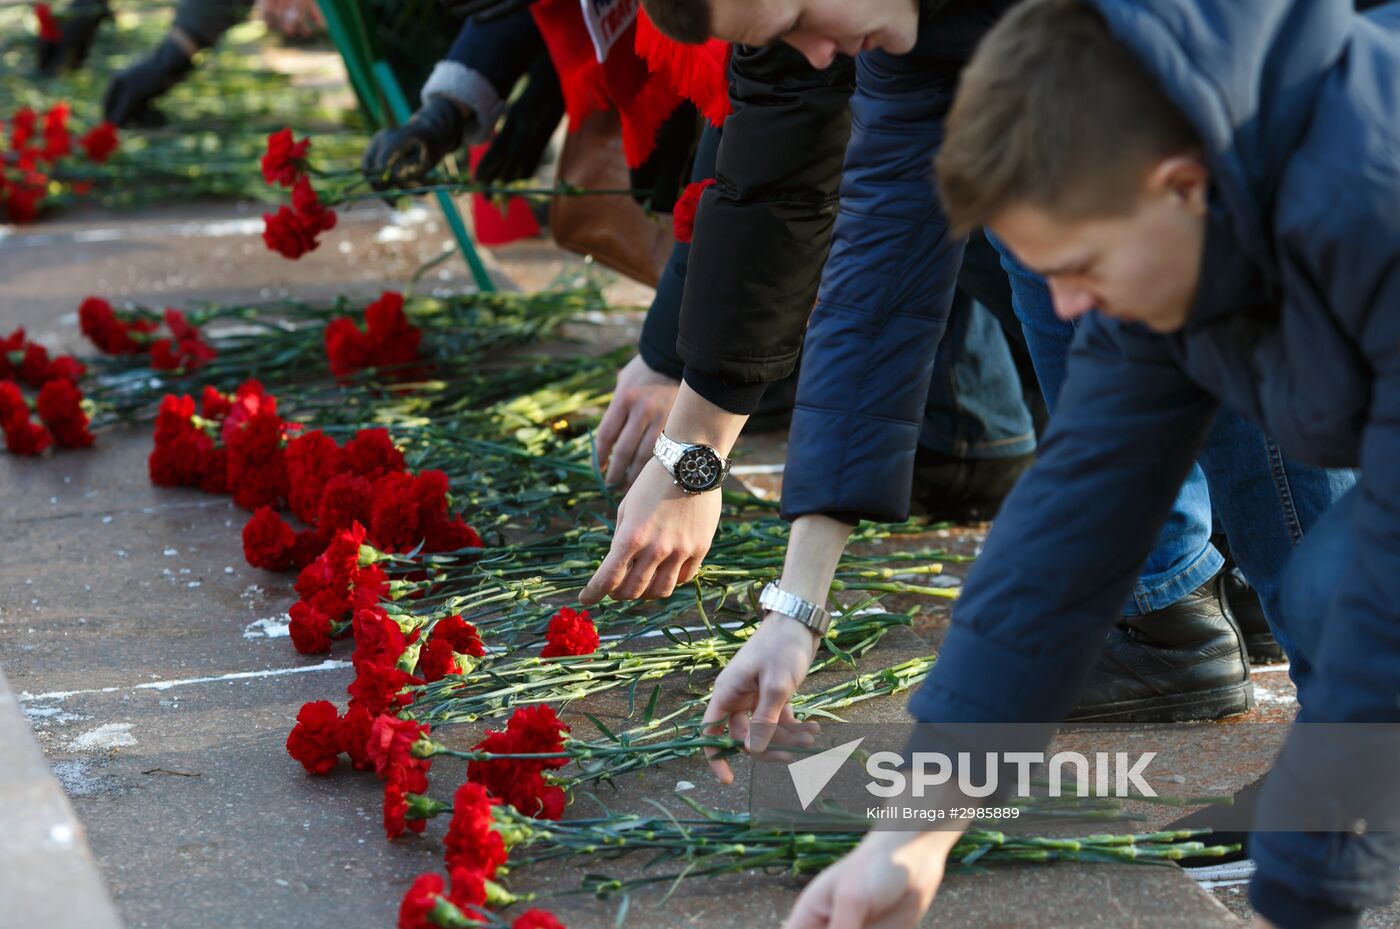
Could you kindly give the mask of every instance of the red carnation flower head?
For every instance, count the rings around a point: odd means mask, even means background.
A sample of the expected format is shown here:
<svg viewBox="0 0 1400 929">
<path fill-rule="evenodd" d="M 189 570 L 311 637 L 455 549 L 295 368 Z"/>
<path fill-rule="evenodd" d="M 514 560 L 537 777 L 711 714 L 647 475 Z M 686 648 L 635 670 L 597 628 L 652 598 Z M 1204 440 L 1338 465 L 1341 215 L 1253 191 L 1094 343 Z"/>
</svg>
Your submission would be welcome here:
<svg viewBox="0 0 1400 929">
<path fill-rule="evenodd" d="M 42 184 L 34 183 L 15 184 L 9 191 L 5 200 L 5 213 L 9 221 L 17 225 L 27 224 L 35 220 L 39 214 L 39 208 L 46 195 L 46 189 Z"/>
<path fill-rule="evenodd" d="M 78 311 L 81 332 L 92 341 L 101 352 L 108 354 L 139 354 L 145 350 L 146 335 L 155 328 L 154 324 L 146 321 L 125 321 L 118 317 L 106 300 L 96 297 L 87 297 L 80 306 Z"/>
<path fill-rule="evenodd" d="M 463 673 L 463 669 L 449 642 L 436 638 L 429 641 L 420 651 L 417 672 L 418 676 L 428 683 L 435 683 L 450 675 Z"/>
<path fill-rule="evenodd" d="M 279 506 L 286 497 L 288 486 L 285 458 L 282 442 L 286 424 L 273 412 L 262 409 L 232 431 L 225 430 L 225 440 L 228 451 L 228 481 L 236 504 L 251 511 L 263 506 Z"/>
<path fill-rule="evenodd" d="M 286 747 L 289 754 L 304 766 L 307 772 L 314 775 L 326 775 L 337 765 L 341 747 L 339 719 L 335 706 L 327 701 L 315 701 L 303 705 L 297 716 L 297 722 L 287 738 Z"/>
<path fill-rule="evenodd" d="M 348 317 L 339 317 L 330 321 L 324 332 L 325 351 L 331 372 L 336 378 L 343 378 L 368 366 L 372 348 L 369 339 L 353 320 Z"/>
<path fill-rule="evenodd" d="M 82 395 L 70 380 L 57 378 L 45 383 L 38 394 L 36 405 L 38 414 L 59 446 L 72 448 L 87 447 L 93 443 L 94 437 L 88 429 L 89 418 L 81 407 Z"/>
<path fill-rule="evenodd" d="M 315 522 L 321 532 L 326 533 L 340 532 L 358 523 L 362 524 L 370 522 L 373 504 L 373 485 L 366 479 L 350 473 L 339 473 L 329 478 L 325 483 L 318 501 Z"/>
<path fill-rule="evenodd" d="M 381 713 L 372 723 L 366 748 L 367 757 L 373 762 L 376 773 L 383 779 L 405 779 L 402 775 L 405 771 L 424 768 L 430 763 L 430 759 L 416 758 L 412 753 L 412 746 L 431 732 L 431 726 Z"/>
<path fill-rule="evenodd" d="M 302 177 L 305 170 L 305 161 L 310 145 L 310 138 L 295 143 L 291 128 L 285 128 L 269 135 L 267 149 L 260 161 L 263 178 L 267 184 L 290 188 Z"/>
<path fill-rule="evenodd" d="M 284 451 L 289 481 L 289 505 L 294 515 L 306 523 L 316 526 L 323 493 L 327 481 L 343 470 L 343 454 L 337 442 L 320 430 L 311 430 L 289 441 Z"/>
<path fill-rule="evenodd" d="M 587 611 L 578 611 L 565 607 L 556 612 L 549 622 L 546 634 L 546 646 L 541 652 L 541 657 L 546 658 L 562 656 L 591 654 L 597 650 L 600 640 L 595 625 Z"/>
<path fill-rule="evenodd" d="M 561 788 L 546 781 L 542 772 L 566 765 L 567 757 L 545 759 L 492 759 L 471 761 L 468 765 L 468 778 L 485 787 L 491 794 L 524 814 L 543 819 L 557 819 L 562 815 L 566 797 Z M 485 737 L 473 749 L 498 754 L 549 754 L 561 752 L 564 746 L 564 734 L 570 730 L 546 704 L 518 708 L 512 715 L 504 731 L 488 729 Z"/>
<path fill-rule="evenodd" d="M 357 667 L 372 664 L 384 666 L 395 666 L 406 649 L 407 641 L 399 624 L 378 606 L 356 610 L 353 621 L 353 631 L 356 647 L 353 659 Z"/>
<path fill-rule="evenodd" d="M 193 398 L 187 395 L 167 395 L 161 400 L 154 431 L 155 446 L 148 460 L 150 478 L 157 486 L 204 486 L 208 482 L 211 466 L 218 462 L 213 440 L 194 423 L 195 407 Z"/>
<path fill-rule="evenodd" d="M 370 362 L 377 367 L 388 367 L 410 365 L 418 359 L 418 350 L 421 339 L 421 331 L 410 324 L 404 311 L 404 299 L 401 293 L 389 291 L 366 307 L 365 318 L 367 337 L 372 348 Z"/>
<path fill-rule="evenodd" d="M 24 148 L 32 135 L 37 124 L 37 113 L 31 108 L 26 106 L 16 110 L 11 119 L 11 149 L 16 150 Z"/>
<path fill-rule="evenodd" d="M 691 243 L 693 236 L 694 225 L 699 204 L 704 190 L 715 183 L 715 178 L 709 178 L 702 181 L 689 184 L 675 205 L 673 212 L 673 227 L 676 240 L 683 243 Z"/>
<path fill-rule="evenodd" d="M 38 37 L 42 42 L 57 43 L 62 40 L 62 33 L 54 16 L 50 5 L 46 3 L 40 3 L 33 5 L 38 25 Z"/>
<path fill-rule="evenodd" d="M 397 924 L 398 929 L 439 929 L 441 924 L 431 918 L 444 899 L 445 881 L 439 874 L 427 873 L 416 878 L 401 903 Z"/>
<path fill-rule="evenodd" d="M 13 454 L 31 456 L 39 455 L 52 444 L 52 436 L 45 427 L 30 420 L 27 412 L 15 412 L 5 418 L 0 424 L 3 429 L 7 449 Z"/>
<path fill-rule="evenodd" d="M 283 571 L 290 567 L 292 562 L 292 553 L 296 540 L 295 531 L 269 506 L 260 506 L 253 514 L 242 531 L 242 539 L 245 558 L 251 566 L 271 571 Z"/>
<path fill-rule="evenodd" d="M 511 929 L 567 929 L 567 927 L 550 912 L 537 908 L 533 908 L 523 912 L 511 925 Z"/>
<path fill-rule="evenodd" d="M 395 446 L 387 430 L 380 428 L 359 430 L 345 448 L 346 460 L 350 470 L 372 482 L 385 473 L 403 471 L 406 466 L 402 452 Z"/>
<path fill-rule="evenodd" d="M 471 623 L 467 622 L 457 613 L 439 620 L 432 628 L 432 638 L 447 641 L 454 652 L 484 658 L 485 650 L 479 632 Z"/>
<path fill-rule="evenodd" d="M 0 420 L 6 419 L 17 411 L 22 411 L 27 417 L 28 413 L 28 406 L 18 385 L 11 381 L 5 380 L 0 380 Z"/>
<path fill-rule="evenodd" d="M 51 163 L 72 153 L 72 139 L 66 123 L 71 109 L 66 102 L 58 102 L 45 115 L 44 129 L 45 145 L 42 156 Z"/>
<path fill-rule="evenodd" d="M 466 869 L 481 873 L 488 879 L 492 879 L 507 859 L 508 853 L 503 837 L 494 827 L 493 800 L 482 785 L 469 780 L 458 788 L 453 798 L 453 814 L 443 841 L 446 847 L 445 860 L 449 870 Z"/>
<path fill-rule="evenodd" d="M 368 753 L 368 744 L 373 722 L 376 717 L 371 714 L 362 706 L 352 705 L 340 720 L 340 743 L 343 752 L 349 756 L 354 767 L 362 771 L 374 771 L 374 764 Z"/>
<path fill-rule="evenodd" d="M 62 355 L 52 359 L 45 376 L 45 381 L 56 379 L 63 379 L 71 382 L 75 385 L 86 373 L 86 366 L 71 355 Z"/>
<path fill-rule="evenodd" d="M 41 386 L 47 378 L 50 363 L 47 351 L 41 344 L 31 342 L 25 346 L 19 373 L 21 380 L 30 386 L 35 387 Z"/>
<path fill-rule="evenodd" d="M 200 414 L 203 418 L 214 421 L 222 420 L 228 415 L 233 406 L 231 397 L 210 386 L 206 385 L 202 392 L 200 406 Z"/>
<path fill-rule="evenodd" d="M 300 654 L 324 654 L 330 652 L 331 646 L 332 623 L 330 617 L 316 609 L 305 600 L 299 600 L 289 608 L 290 625 L 289 630 L 294 647 Z"/>
<path fill-rule="evenodd" d="M 119 148 L 119 140 L 117 128 L 114 124 L 104 121 L 79 138 L 78 142 L 89 161 L 100 164 L 105 163 L 112 153 Z"/>
</svg>

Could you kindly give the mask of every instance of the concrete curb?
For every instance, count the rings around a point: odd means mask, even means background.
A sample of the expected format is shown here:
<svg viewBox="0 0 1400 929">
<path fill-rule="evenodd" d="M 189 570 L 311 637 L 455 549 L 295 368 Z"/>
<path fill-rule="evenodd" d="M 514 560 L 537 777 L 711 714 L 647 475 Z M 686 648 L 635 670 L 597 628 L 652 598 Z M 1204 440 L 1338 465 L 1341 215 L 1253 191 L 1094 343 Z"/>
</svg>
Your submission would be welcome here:
<svg viewBox="0 0 1400 929">
<path fill-rule="evenodd" d="M 4 675 L 0 672 L 0 929 L 122 929 L 122 924 L 95 863 L 83 829 L 38 746 Z"/>
</svg>

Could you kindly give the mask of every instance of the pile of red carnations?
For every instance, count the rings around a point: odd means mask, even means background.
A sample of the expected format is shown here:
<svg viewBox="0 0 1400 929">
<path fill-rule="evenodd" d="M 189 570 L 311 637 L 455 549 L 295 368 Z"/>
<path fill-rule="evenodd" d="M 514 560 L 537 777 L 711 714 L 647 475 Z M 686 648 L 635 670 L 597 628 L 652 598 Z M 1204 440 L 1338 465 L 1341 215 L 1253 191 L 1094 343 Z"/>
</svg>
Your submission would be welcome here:
<svg viewBox="0 0 1400 929">
<path fill-rule="evenodd" d="M 80 153 L 90 163 L 104 163 L 118 147 L 117 131 L 110 123 L 102 123 L 76 138 L 69 125 L 70 106 L 64 102 L 58 102 L 42 115 L 27 106 L 16 110 L 7 121 L 0 121 L 6 131 L 0 133 L 0 218 L 15 224 L 29 223 L 37 217 L 44 201 L 52 195 L 67 190 L 79 194 L 87 193 L 89 188 L 86 182 L 65 185 L 54 177 L 55 169 Z"/>
<path fill-rule="evenodd" d="M 94 437 L 88 428 L 90 418 L 83 406 L 83 396 L 77 384 L 87 369 L 72 356 L 64 355 L 51 358 L 43 345 L 27 340 L 25 330 L 20 328 L 0 340 L 0 426 L 3 430 L 6 447 L 12 454 L 37 455 L 53 445 L 68 448 L 86 447 L 92 444 Z M 33 406 L 40 422 L 34 422 L 22 385 L 37 390 Z"/>
<path fill-rule="evenodd" d="M 147 355 L 150 366 L 155 369 L 169 371 L 191 371 L 199 369 L 217 356 L 216 350 L 205 341 L 198 327 L 191 324 L 183 313 L 173 308 L 165 308 L 163 318 L 168 334 L 160 334 L 160 325 L 155 320 L 117 313 L 107 300 L 89 296 L 80 306 L 78 313 L 81 332 L 105 355 Z"/>
</svg>

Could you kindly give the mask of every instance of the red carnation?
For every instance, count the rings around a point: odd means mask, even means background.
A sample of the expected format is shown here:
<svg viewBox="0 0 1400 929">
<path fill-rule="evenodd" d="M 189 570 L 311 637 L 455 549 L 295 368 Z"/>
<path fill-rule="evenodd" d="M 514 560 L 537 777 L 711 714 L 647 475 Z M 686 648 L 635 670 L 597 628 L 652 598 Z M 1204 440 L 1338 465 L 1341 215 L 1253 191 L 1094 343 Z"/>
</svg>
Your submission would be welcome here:
<svg viewBox="0 0 1400 929">
<path fill-rule="evenodd" d="M 332 627 L 330 618 L 303 600 L 299 600 L 289 609 L 290 623 L 289 630 L 295 649 L 301 654 L 323 654 L 331 651 L 331 637 Z"/>
<path fill-rule="evenodd" d="M 340 720 L 340 742 L 342 750 L 349 756 L 353 765 L 357 770 L 368 771 L 374 770 L 374 765 L 367 748 L 374 718 L 364 707 L 352 705 Z"/>
<path fill-rule="evenodd" d="M 103 352 L 109 354 L 136 354 L 144 351 L 143 343 L 132 337 L 132 332 L 143 333 L 148 330 L 146 325 L 129 324 L 118 318 L 108 302 L 98 297 L 88 297 L 81 304 L 78 311 L 81 331 Z"/>
<path fill-rule="evenodd" d="M 373 487 L 369 481 L 354 474 L 342 473 L 332 477 L 325 483 L 316 513 L 315 522 L 321 532 L 329 534 L 347 529 L 356 523 L 370 523 L 373 504 Z"/>
<path fill-rule="evenodd" d="M 5 420 L 18 411 L 22 411 L 27 417 L 28 413 L 28 406 L 18 385 L 11 381 L 0 380 L 0 420 Z"/>
<path fill-rule="evenodd" d="M 399 837 L 406 829 L 418 833 L 424 832 L 427 824 L 425 819 L 407 820 L 409 809 L 404 787 L 397 782 L 392 780 L 385 783 L 383 797 L 383 824 L 387 837 L 391 840 Z"/>
<path fill-rule="evenodd" d="M 511 925 L 511 929 L 568 929 L 552 913 L 538 908 L 532 908 L 522 913 Z"/>
<path fill-rule="evenodd" d="M 38 37 L 42 42 L 57 43 L 62 40 L 62 34 L 49 4 L 40 3 L 34 5 L 34 10 L 38 23 Z"/>
<path fill-rule="evenodd" d="M 465 869 L 479 872 L 489 879 L 494 877 L 499 867 L 506 862 L 508 853 L 501 835 L 493 828 L 492 799 L 480 784 L 468 780 L 458 788 L 454 796 L 452 816 L 444 841 L 446 847 L 445 858 L 449 870 Z"/>
<path fill-rule="evenodd" d="M 457 613 L 439 620 L 432 628 L 432 639 L 447 641 L 454 652 L 484 658 L 485 652 L 479 632 L 472 624 L 467 622 Z"/>
<path fill-rule="evenodd" d="M 292 552 L 296 539 L 295 531 L 277 513 L 267 506 L 261 506 L 253 514 L 242 531 L 242 541 L 245 558 L 251 566 L 271 571 L 283 571 L 291 566 Z"/>
<path fill-rule="evenodd" d="M 388 291 L 365 308 L 365 321 L 369 342 L 372 348 L 371 363 L 378 367 L 401 366 L 411 364 L 417 360 L 422 331 L 409 324 L 403 309 L 404 299 L 401 293 Z"/>
<path fill-rule="evenodd" d="M 25 348 L 19 371 L 20 379 L 30 386 L 39 387 L 46 381 L 50 364 L 47 350 L 37 343 L 30 342 Z"/>
<path fill-rule="evenodd" d="M 286 747 L 289 754 L 304 766 L 307 772 L 314 775 L 325 775 L 336 766 L 341 749 L 339 720 L 335 706 L 327 701 L 316 701 L 304 704 L 297 716 L 297 722 L 287 738 Z"/>
<path fill-rule="evenodd" d="M 304 139 L 299 142 L 294 142 L 291 128 L 285 128 L 269 135 L 267 149 L 260 162 L 263 178 L 267 184 L 290 188 L 301 178 L 305 167 L 304 162 L 310 146 L 310 139 Z"/>
<path fill-rule="evenodd" d="M 447 676 L 462 673 L 457 657 L 450 643 L 444 640 L 433 638 L 420 651 L 418 670 L 418 676 L 428 683 L 433 683 Z"/>
<path fill-rule="evenodd" d="M 405 462 L 402 454 L 393 443 L 386 429 L 379 428 L 358 430 L 354 437 L 345 447 L 346 462 L 350 470 L 372 482 L 386 473 L 405 470 Z"/>
<path fill-rule="evenodd" d="M 438 924 L 430 918 L 442 898 L 445 887 L 444 879 L 439 874 L 427 873 L 416 878 L 401 903 L 397 925 L 398 929 L 438 929 Z"/>
<path fill-rule="evenodd" d="M 354 660 L 357 667 L 362 664 L 395 665 L 407 647 L 407 641 L 399 624 L 382 609 L 376 606 L 357 610 L 354 616 L 352 627 L 356 645 Z"/>
<path fill-rule="evenodd" d="M 468 765 L 468 778 L 482 785 L 492 794 L 524 814 L 546 819 L 558 819 L 562 814 L 566 800 L 562 788 L 545 782 L 542 772 L 567 764 L 567 757 L 548 759 L 495 759 L 471 761 Z M 546 704 L 518 708 L 512 715 L 504 731 L 488 729 L 485 737 L 475 746 L 474 750 L 500 754 L 546 754 L 560 752 L 564 745 L 564 734 L 570 730 Z"/>
<path fill-rule="evenodd" d="M 54 105 L 45 115 L 44 135 L 45 139 L 44 158 L 51 162 L 67 156 L 72 152 L 72 142 L 71 135 L 67 127 L 67 121 L 70 110 L 68 104 L 61 102 Z"/>
<path fill-rule="evenodd" d="M 37 114 L 31 107 L 22 107 L 13 114 L 11 121 L 11 148 L 17 151 L 25 147 L 37 124 Z"/>
<path fill-rule="evenodd" d="M 0 424 L 3 428 L 7 448 L 12 453 L 20 455 L 38 455 L 52 444 L 52 437 L 46 428 L 30 420 L 28 413 L 17 411 L 5 417 Z"/>
<path fill-rule="evenodd" d="M 53 358 L 50 362 L 44 380 L 64 379 L 75 384 L 86 374 L 86 366 L 70 355 L 63 355 Z"/>
<path fill-rule="evenodd" d="M 261 409 L 231 433 L 225 432 L 225 439 L 228 450 L 228 482 L 236 504 L 250 510 L 263 506 L 278 506 L 285 498 L 288 486 L 284 455 L 281 443 L 285 424 L 274 412 Z"/>
<path fill-rule="evenodd" d="M 202 393 L 200 407 L 200 414 L 203 418 L 213 420 L 220 420 L 226 417 L 232 409 L 232 403 L 230 397 L 222 393 L 213 387 L 205 385 Z"/>
<path fill-rule="evenodd" d="M 418 758 L 412 755 L 412 747 L 419 739 L 427 736 L 431 731 L 430 726 L 384 714 L 377 717 L 372 724 L 366 748 L 366 754 L 373 763 L 376 772 L 381 779 L 404 781 L 403 772 L 423 769 L 429 765 L 429 759 Z"/>
<path fill-rule="evenodd" d="M 338 378 L 345 377 L 369 365 L 371 346 L 368 338 L 350 317 L 338 317 L 329 323 L 324 332 L 325 349 L 330 369 L 333 375 Z"/>
<path fill-rule="evenodd" d="M 119 146 L 119 140 L 116 126 L 109 122 L 102 122 L 78 139 L 79 144 L 85 152 L 87 158 L 94 163 L 104 163 Z"/>
<path fill-rule="evenodd" d="M 391 665 L 368 663 L 357 666 L 357 676 L 347 689 L 353 705 L 362 707 L 372 714 L 376 715 L 406 704 L 410 698 L 401 692 L 404 687 L 412 683 L 422 683 L 410 675 Z"/>
<path fill-rule="evenodd" d="M 293 513 L 305 523 L 316 525 L 323 492 L 327 481 L 343 469 L 343 455 L 337 442 L 320 430 L 313 430 L 290 440 L 285 448 L 285 458 L 289 482 L 288 504 Z"/>
<path fill-rule="evenodd" d="M 596 651 L 600 641 L 596 628 L 587 611 L 578 612 L 566 607 L 560 609 L 550 620 L 546 634 L 547 644 L 540 654 L 541 658 L 590 654 Z"/>
<path fill-rule="evenodd" d="M 155 446 L 148 460 L 150 478 L 157 486 L 202 486 L 206 476 L 206 470 L 215 456 L 214 441 L 192 422 L 195 413 L 194 400 L 188 396 L 165 395 L 160 405 L 154 432 Z"/>
<path fill-rule="evenodd" d="M 59 378 L 48 381 L 40 390 L 36 404 L 38 414 L 59 446 L 75 448 L 90 446 L 95 438 L 88 429 L 89 418 L 81 408 L 82 395 L 70 380 Z"/>
<path fill-rule="evenodd" d="M 694 225 L 699 204 L 704 190 L 715 183 L 715 178 L 709 178 L 702 181 L 689 184 L 675 205 L 673 212 L 673 227 L 676 240 L 683 243 L 691 243 L 693 236 Z"/>
</svg>

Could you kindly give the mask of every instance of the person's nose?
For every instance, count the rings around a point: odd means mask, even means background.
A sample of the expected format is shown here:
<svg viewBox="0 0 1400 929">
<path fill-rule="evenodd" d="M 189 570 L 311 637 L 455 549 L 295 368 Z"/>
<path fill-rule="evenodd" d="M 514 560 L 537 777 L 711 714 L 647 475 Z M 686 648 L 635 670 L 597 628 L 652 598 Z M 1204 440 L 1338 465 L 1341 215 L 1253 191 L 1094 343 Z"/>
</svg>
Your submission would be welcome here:
<svg viewBox="0 0 1400 929">
<path fill-rule="evenodd" d="M 814 68 L 821 70 L 828 68 L 833 62 L 840 49 L 833 39 L 804 36 L 800 35 L 790 35 L 784 40 L 803 54 Z"/>
<path fill-rule="evenodd" d="M 1095 307 L 1098 302 L 1096 295 L 1089 289 L 1052 278 L 1049 282 L 1054 309 L 1058 317 L 1068 321 L 1083 315 Z"/>
</svg>

